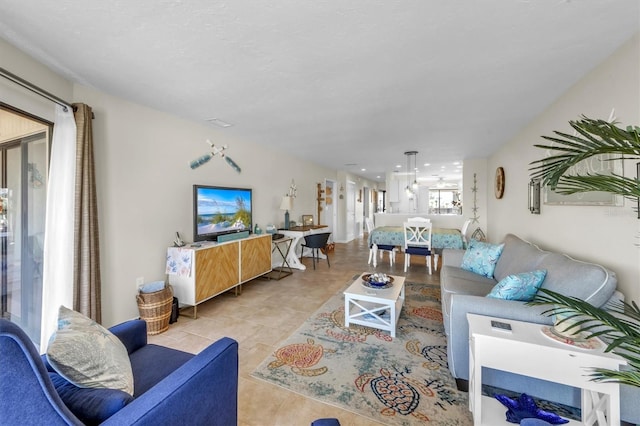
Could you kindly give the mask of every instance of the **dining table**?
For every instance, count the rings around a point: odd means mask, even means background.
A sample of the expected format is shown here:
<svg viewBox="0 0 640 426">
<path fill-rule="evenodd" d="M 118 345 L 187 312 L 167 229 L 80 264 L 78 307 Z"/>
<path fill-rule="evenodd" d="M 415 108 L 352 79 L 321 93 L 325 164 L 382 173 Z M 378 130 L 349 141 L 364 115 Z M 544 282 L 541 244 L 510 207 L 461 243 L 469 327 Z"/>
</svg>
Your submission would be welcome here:
<svg viewBox="0 0 640 426">
<path fill-rule="evenodd" d="M 404 247 L 404 226 L 381 226 L 373 229 L 368 236 L 368 245 L 373 251 L 373 266 L 377 267 L 377 249 L 378 245 L 386 245 Z M 444 248 L 459 249 L 463 249 L 464 245 L 462 235 L 460 229 L 450 228 L 432 228 L 431 243 L 432 249 L 436 254 L 435 268 L 437 271 L 438 257 Z"/>
</svg>

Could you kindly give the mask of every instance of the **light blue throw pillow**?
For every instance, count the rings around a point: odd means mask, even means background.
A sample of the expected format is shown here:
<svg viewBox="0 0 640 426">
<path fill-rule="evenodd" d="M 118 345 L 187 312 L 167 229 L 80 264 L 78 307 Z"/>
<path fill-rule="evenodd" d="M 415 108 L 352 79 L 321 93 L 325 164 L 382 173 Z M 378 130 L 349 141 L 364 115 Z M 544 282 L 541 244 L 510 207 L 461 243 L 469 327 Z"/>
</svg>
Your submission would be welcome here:
<svg viewBox="0 0 640 426">
<path fill-rule="evenodd" d="M 151 293 L 163 290 L 165 286 L 165 282 L 163 281 L 156 281 L 148 283 L 147 283 L 143 285 L 140 289 L 141 294 L 142 293 Z"/>
<path fill-rule="evenodd" d="M 501 280 L 486 297 L 499 299 L 523 301 L 532 301 L 538 290 L 542 284 L 546 276 L 547 270 L 538 270 L 534 271 L 510 275 Z"/>
<path fill-rule="evenodd" d="M 463 257 L 461 268 L 492 279 L 495 268 L 496 264 L 502 253 L 504 246 L 504 244 L 497 245 L 479 241 L 472 239 Z"/>
</svg>

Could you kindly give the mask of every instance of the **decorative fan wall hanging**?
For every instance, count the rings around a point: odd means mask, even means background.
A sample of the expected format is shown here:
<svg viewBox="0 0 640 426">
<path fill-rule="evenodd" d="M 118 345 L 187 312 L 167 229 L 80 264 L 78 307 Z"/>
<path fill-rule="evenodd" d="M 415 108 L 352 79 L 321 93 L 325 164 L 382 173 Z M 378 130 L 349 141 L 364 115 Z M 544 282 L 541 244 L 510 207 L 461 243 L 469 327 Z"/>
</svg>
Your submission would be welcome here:
<svg viewBox="0 0 640 426">
<path fill-rule="evenodd" d="M 207 139 L 206 142 L 210 145 L 211 151 L 192 161 L 191 161 L 190 165 L 191 169 L 195 169 L 208 162 L 215 156 L 218 156 L 225 159 L 225 160 L 236 172 L 241 173 L 241 168 L 228 156 L 224 152 L 228 147 L 227 145 L 223 145 L 217 148 L 211 141 Z"/>
</svg>

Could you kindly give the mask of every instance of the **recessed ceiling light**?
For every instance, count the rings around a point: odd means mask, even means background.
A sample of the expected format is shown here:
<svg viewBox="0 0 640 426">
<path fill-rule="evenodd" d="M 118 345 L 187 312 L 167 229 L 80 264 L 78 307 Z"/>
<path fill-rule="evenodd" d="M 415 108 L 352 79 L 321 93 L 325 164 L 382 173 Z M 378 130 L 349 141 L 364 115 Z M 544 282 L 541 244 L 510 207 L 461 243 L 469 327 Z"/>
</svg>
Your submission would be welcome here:
<svg viewBox="0 0 640 426">
<path fill-rule="evenodd" d="M 426 167 L 430 166 L 430 163 L 424 163 L 425 168 Z"/>
<path fill-rule="evenodd" d="M 205 121 L 207 121 L 213 124 L 223 128 L 227 128 L 232 126 L 232 124 L 225 121 L 221 119 L 217 118 L 210 118 Z"/>
<path fill-rule="evenodd" d="M 363 172 L 367 170 L 364 168 L 362 168 L 361 171 L 363 171 Z"/>
<path fill-rule="evenodd" d="M 457 162 L 453 162 L 453 165 L 460 165 L 460 162 L 456 161 Z"/>
<path fill-rule="evenodd" d="M 378 179 L 380 179 L 382 177 L 378 175 L 378 176 L 375 177 Z"/>
<path fill-rule="evenodd" d="M 394 167 L 399 168 L 403 167 L 401 166 L 403 165 L 397 165 Z"/>
</svg>

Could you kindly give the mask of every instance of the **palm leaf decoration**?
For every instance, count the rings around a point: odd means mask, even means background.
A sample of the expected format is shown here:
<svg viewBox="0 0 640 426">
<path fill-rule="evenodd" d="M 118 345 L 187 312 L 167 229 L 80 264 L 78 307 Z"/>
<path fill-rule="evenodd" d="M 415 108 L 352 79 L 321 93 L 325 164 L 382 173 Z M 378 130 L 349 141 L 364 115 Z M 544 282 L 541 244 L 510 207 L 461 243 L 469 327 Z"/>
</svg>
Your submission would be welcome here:
<svg viewBox="0 0 640 426">
<path fill-rule="evenodd" d="M 570 194 L 582 192 L 599 191 L 607 192 L 636 200 L 640 195 L 640 185 L 638 179 L 614 174 L 610 175 L 597 174 L 575 175 L 571 174 L 571 168 L 581 162 L 592 157 L 604 155 L 608 156 L 603 161 L 613 161 L 623 159 L 640 159 L 640 128 L 630 126 L 625 129 L 619 128 L 615 122 L 611 123 L 603 120 L 588 118 L 584 116 L 580 120 L 570 121 L 570 126 L 575 130 L 575 134 L 571 134 L 555 131 L 555 136 L 542 136 L 542 138 L 553 143 L 549 145 L 543 144 L 533 145 L 539 148 L 552 151 L 552 155 L 531 163 L 531 177 L 535 179 L 542 179 L 542 184 L 547 185 L 556 192 L 563 194 Z"/>
<path fill-rule="evenodd" d="M 640 158 L 640 128 L 628 126 L 624 130 L 615 123 L 583 117 L 579 120 L 569 122 L 575 133 L 554 132 L 556 136 L 542 136 L 552 144 L 537 144 L 536 147 L 551 151 L 552 155 L 531 163 L 531 178 L 542 180 L 542 184 L 561 194 L 570 194 L 594 191 L 602 191 L 636 200 L 640 198 L 640 180 L 619 175 L 588 174 L 582 175 L 572 173 L 572 168 L 586 159 L 602 155 L 605 161 Z M 574 329 L 575 334 L 585 332 L 588 338 L 599 337 L 607 344 L 606 351 L 617 354 L 627 361 L 629 367 L 620 371 L 597 368 L 593 369 L 592 380 L 615 382 L 640 387 L 640 310 L 635 302 L 629 303 L 620 302 L 607 310 L 595 307 L 584 301 L 547 290 L 542 288 L 531 305 L 554 305 L 544 313 L 550 315 L 567 315 L 559 324 L 565 321 L 570 321 L 567 331 Z"/>
<path fill-rule="evenodd" d="M 614 353 L 625 359 L 629 368 L 620 371 L 598 368 L 594 368 L 591 376 L 594 381 L 615 382 L 640 387 L 640 310 L 634 302 L 630 303 L 618 302 L 607 310 L 595 307 L 584 301 L 545 289 L 541 289 L 534 300 L 527 303 L 531 305 L 554 305 L 542 313 L 549 316 L 556 315 L 566 315 L 557 325 L 561 325 L 563 321 L 573 321 L 566 331 L 573 329 L 574 334 L 585 333 L 587 338 L 600 337 L 607 345 L 605 351 Z"/>
</svg>

